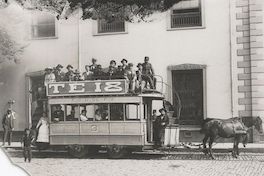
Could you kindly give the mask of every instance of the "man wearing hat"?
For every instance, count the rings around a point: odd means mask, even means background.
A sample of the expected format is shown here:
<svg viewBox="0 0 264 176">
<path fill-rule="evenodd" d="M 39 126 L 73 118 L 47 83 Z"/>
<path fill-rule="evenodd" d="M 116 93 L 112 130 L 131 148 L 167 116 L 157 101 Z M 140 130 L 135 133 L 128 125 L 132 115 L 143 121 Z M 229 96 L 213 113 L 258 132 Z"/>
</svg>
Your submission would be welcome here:
<svg viewBox="0 0 264 176">
<path fill-rule="evenodd" d="M 47 67 L 45 70 L 45 77 L 44 84 L 46 87 L 48 83 L 52 82 L 56 82 L 56 78 L 54 74 L 53 72 L 52 74 L 53 69 L 51 67 Z"/>
<path fill-rule="evenodd" d="M 2 124 L 4 131 L 3 145 L 5 145 L 5 143 L 8 139 L 8 145 L 11 145 L 12 137 L 12 132 L 14 129 L 14 122 L 15 118 L 13 113 L 11 109 L 8 109 L 6 114 L 4 116 L 2 120 Z"/>
<path fill-rule="evenodd" d="M 74 75 L 73 66 L 69 65 L 67 65 L 66 69 L 68 70 L 65 75 L 65 81 L 74 81 Z"/>
<path fill-rule="evenodd" d="M 61 71 L 63 70 L 60 70 L 64 67 L 60 64 L 58 64 L 55 68 L 53 73 L 55 74 L 56 82 L 64 81 L 64 79 L 65 73 Z"/>
<path fill-rule="evenodd" d="M 155 89 L 156 85 L 155 87 L 155 82 L 157 82 L 153 79 L 155 79 L 154 76 L 155 72 L 154 74 L 154 70 L 151 63 L 149 63 L 149 58 L 147 55 L 144 59 L 144 63 L 142 64 L 143 68 L 143 74 L 145 75 L 144 79 L 146 82 L 146 84 L 149 83 L 150 89 Z M 148 79 L 146 78 L 149 77 Z"/>
<path fill-rule="evenodd" d="M 74 79 L 73 77 L 74 81 L 82 81 L 83 80 L 81 76 L 80 72 L 77 68 L 74 73 Z"/>
<path fill-rule="evenodd" d="M 124 73 L 125 71 L 128 67 L 127 63 L 129 62 L 125 59 L 122 59 L 121 62 L 122 65 L 121 66 Z"/>
<path fill-rule="evenodd" d="M 165 129 L 169 122 L 168 115 L 167 117 L 166 109 L 162 108 L 159 110 L 160 114 L 154 121 L 153 126 L 155 132 L 154 133 L 154 143 L 155 147 L 160 147 L 164 140 Z"/>
</svg>

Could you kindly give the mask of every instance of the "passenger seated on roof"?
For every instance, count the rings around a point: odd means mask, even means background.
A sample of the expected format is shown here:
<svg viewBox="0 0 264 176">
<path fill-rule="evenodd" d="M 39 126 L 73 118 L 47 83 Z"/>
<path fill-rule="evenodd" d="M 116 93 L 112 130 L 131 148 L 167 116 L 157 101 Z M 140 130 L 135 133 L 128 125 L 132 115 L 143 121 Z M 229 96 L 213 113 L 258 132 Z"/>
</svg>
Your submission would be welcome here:
<svg viewBox="0 0 264 176">
<path fill-rule="evenodd" d="M 137 68 L 138 66 L 138 70 L 136 72 L 136 78 L 137 76 L 136 81 L 136 87 L 139 92 L 142 93 L 142 91 L 144 88 L 146 84 L 146 81 L 145 80 L 149 78 L 147 77 L 148 78 L 144 78 L 143 71 L 143 67 L 141 63 L 138 63 Z"/>
<path fill-rule="evenodd" d="M 136 74 L 133 68 L 133 64 L 131 63 L 129 63 L 128 66 L 128 68 L 125 72 L 125 77 L 129 84 L 129 92 L 134 93 L 135 93 L 135 88 Z"/>
<path fill-rule="evenodd" d="M 124 73 L 125 71 L 126 70 L 128 69 L 128 64 L 127 66 L 128 61 L 126 59 L 122 59 L 121 62 L 121 67 Z"/>
<path fill-rule="evenodd" d="M 93 74 L 97 68 L 97 62 L 96 64 L 97 60 L 94 58 L 92 58 L 92 64 L 88 67 L 90 67 L 90 70 Z"/>
<path fill-rule="evenodd" d="M 118 79 L 124 79 L 124 70 L 123 70 L 121 65 L 120 64 L 117 68 L 117 70 L 115 74 L 115 78 Z"/>
<path fill-rule="evenodd" d="M 116 67 L 116 61 L 115 60 L 111 60 L 110 63 L 109 68 L 112 67 L 114 73 L 115 73 L 117 68 Z"/>
<path fill-rule="evenodd" d="M 93 76 L 95 80 L 102 79 L 104 78 L 105 74 L 102 70 L 102 66 L 101 65 L 97 65 L 97 67 L 94 71 L 94 75 Z"/>
<path fill-rule="evenodd" d="M 85 66 L 85 72 L 83 72 L 82 77 L 83 80 L 92 80 L 93 72 L 91 70 L 90 66 L 86 65 Z"/>
<path fill-rule="evenodd" d="M 69 65 L 66 67 L 68 71 L 66 72 L 65 77 L 64 76 L 65 81 L 73 81 L 74 79 L 74 75 L 73 66 Z"/>
<path fill-rule="evenodd" d="M 74 73 L 74 77 L 73 80 L 76 81 L 82 81 L 83 80 L 79 71 L 79 70 L 76 69 Z"/>
<path fill-rule="evenodd" d="M 107 79 L 112 80 L 110 79 L 115 79 L 115 70 L 113 69 L 116 69 L 112 66 L 109 66 L 108 72 L 106 73 Z"/>
</svg>

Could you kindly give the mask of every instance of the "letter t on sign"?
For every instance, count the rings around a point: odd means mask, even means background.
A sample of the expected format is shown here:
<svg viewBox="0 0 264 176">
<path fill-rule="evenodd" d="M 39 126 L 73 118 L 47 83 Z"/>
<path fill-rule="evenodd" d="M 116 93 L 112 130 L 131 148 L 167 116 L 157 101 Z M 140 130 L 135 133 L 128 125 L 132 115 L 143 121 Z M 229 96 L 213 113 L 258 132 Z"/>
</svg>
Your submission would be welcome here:
<svg viewBox="0 0 264 176">
<path fill-rule="evenodd" d="M 59 91 L 59 87 L 60 87 L 64 88 L 65 86 L 65 84 L 61 83 L 57 84 L 49 84 L 48 87 L 49 89 L 54 88 L 54 89 L 52 93 L 56 94 L 61 93 Z"/>
</svg>

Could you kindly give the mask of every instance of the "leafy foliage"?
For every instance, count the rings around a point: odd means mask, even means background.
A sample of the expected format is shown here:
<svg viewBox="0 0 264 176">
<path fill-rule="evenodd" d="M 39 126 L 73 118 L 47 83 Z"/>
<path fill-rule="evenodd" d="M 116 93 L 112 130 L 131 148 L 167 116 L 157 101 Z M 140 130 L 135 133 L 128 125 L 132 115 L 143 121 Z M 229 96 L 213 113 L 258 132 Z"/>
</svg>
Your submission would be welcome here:
<svg viewBox="0 0 264 176">
<path fill-rule="evenodd" d="M 30 9 L 36 9 L 43 10 L 45 9 L 57 14 L 59 18 L 66 18 L 70 15 L 77 9 L 82 8 L 82 19 L 88 19 L 90 18 L 95 19 L 102 18 L 110 21 L 114 19 L 119 19 L 128 21 L 132 22 L 136 19 L 143 20 L 151 14 L 157 11 L 161 12 L 167 10 L 176 3 L 182 0 L 16 0 L 19 4 L 25 8 Z"/>
<path fill-rule="evenodd" d="M 23 52 L 24 47 L 22 47 L 13 40 L 12 39 L 8 34 L 6 30 L 4 28 L 0 28 L 0 64 L 5 61 L 13 61 L 17 63 L 19 61 L 18 56 L 20 54 Z"/>
</svg>

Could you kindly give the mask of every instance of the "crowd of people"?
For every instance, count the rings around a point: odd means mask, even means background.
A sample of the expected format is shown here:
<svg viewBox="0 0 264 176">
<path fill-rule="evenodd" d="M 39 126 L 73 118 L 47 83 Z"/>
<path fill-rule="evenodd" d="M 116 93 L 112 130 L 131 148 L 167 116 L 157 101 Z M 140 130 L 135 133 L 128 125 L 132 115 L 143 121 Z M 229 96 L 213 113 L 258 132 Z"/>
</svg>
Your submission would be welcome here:
<svg viewBox="0 0 264 176">
<path fill-rule="evenodd" d="M 146 56 L 143 63 L 138 63 L 136 71 L 133 63 L 129 63 L 126 59 L 121 59 L 121 64 L 117 66 L 116 60 L 111 60 L 108 67 L 103 69 L 101 65 L 97 64 L 97 60 L 94 58 L 92 58 L 92 65 L 85 65 L 85 72 L 81 73 L 77 68 L 75 71 L 72 65 L 66 65 L 67 72 L 65 74 L 62 70 L 64 67 L 59 63 L 55 68 L 49 67 L 45 69 L 45 78 L 44 85 L 46 86 L 49 82 L 71 81 L 97 80 L 125 79 L 126 79 L 129 85 L 129 91 L 133 93 L 136 91 L 141 92 L 145 88 L 156 89 L 156 79 L 154 76 L 154 70 L 151 63 L 149 62 L 149 58 L 150 57 Z"/>
</svg>

